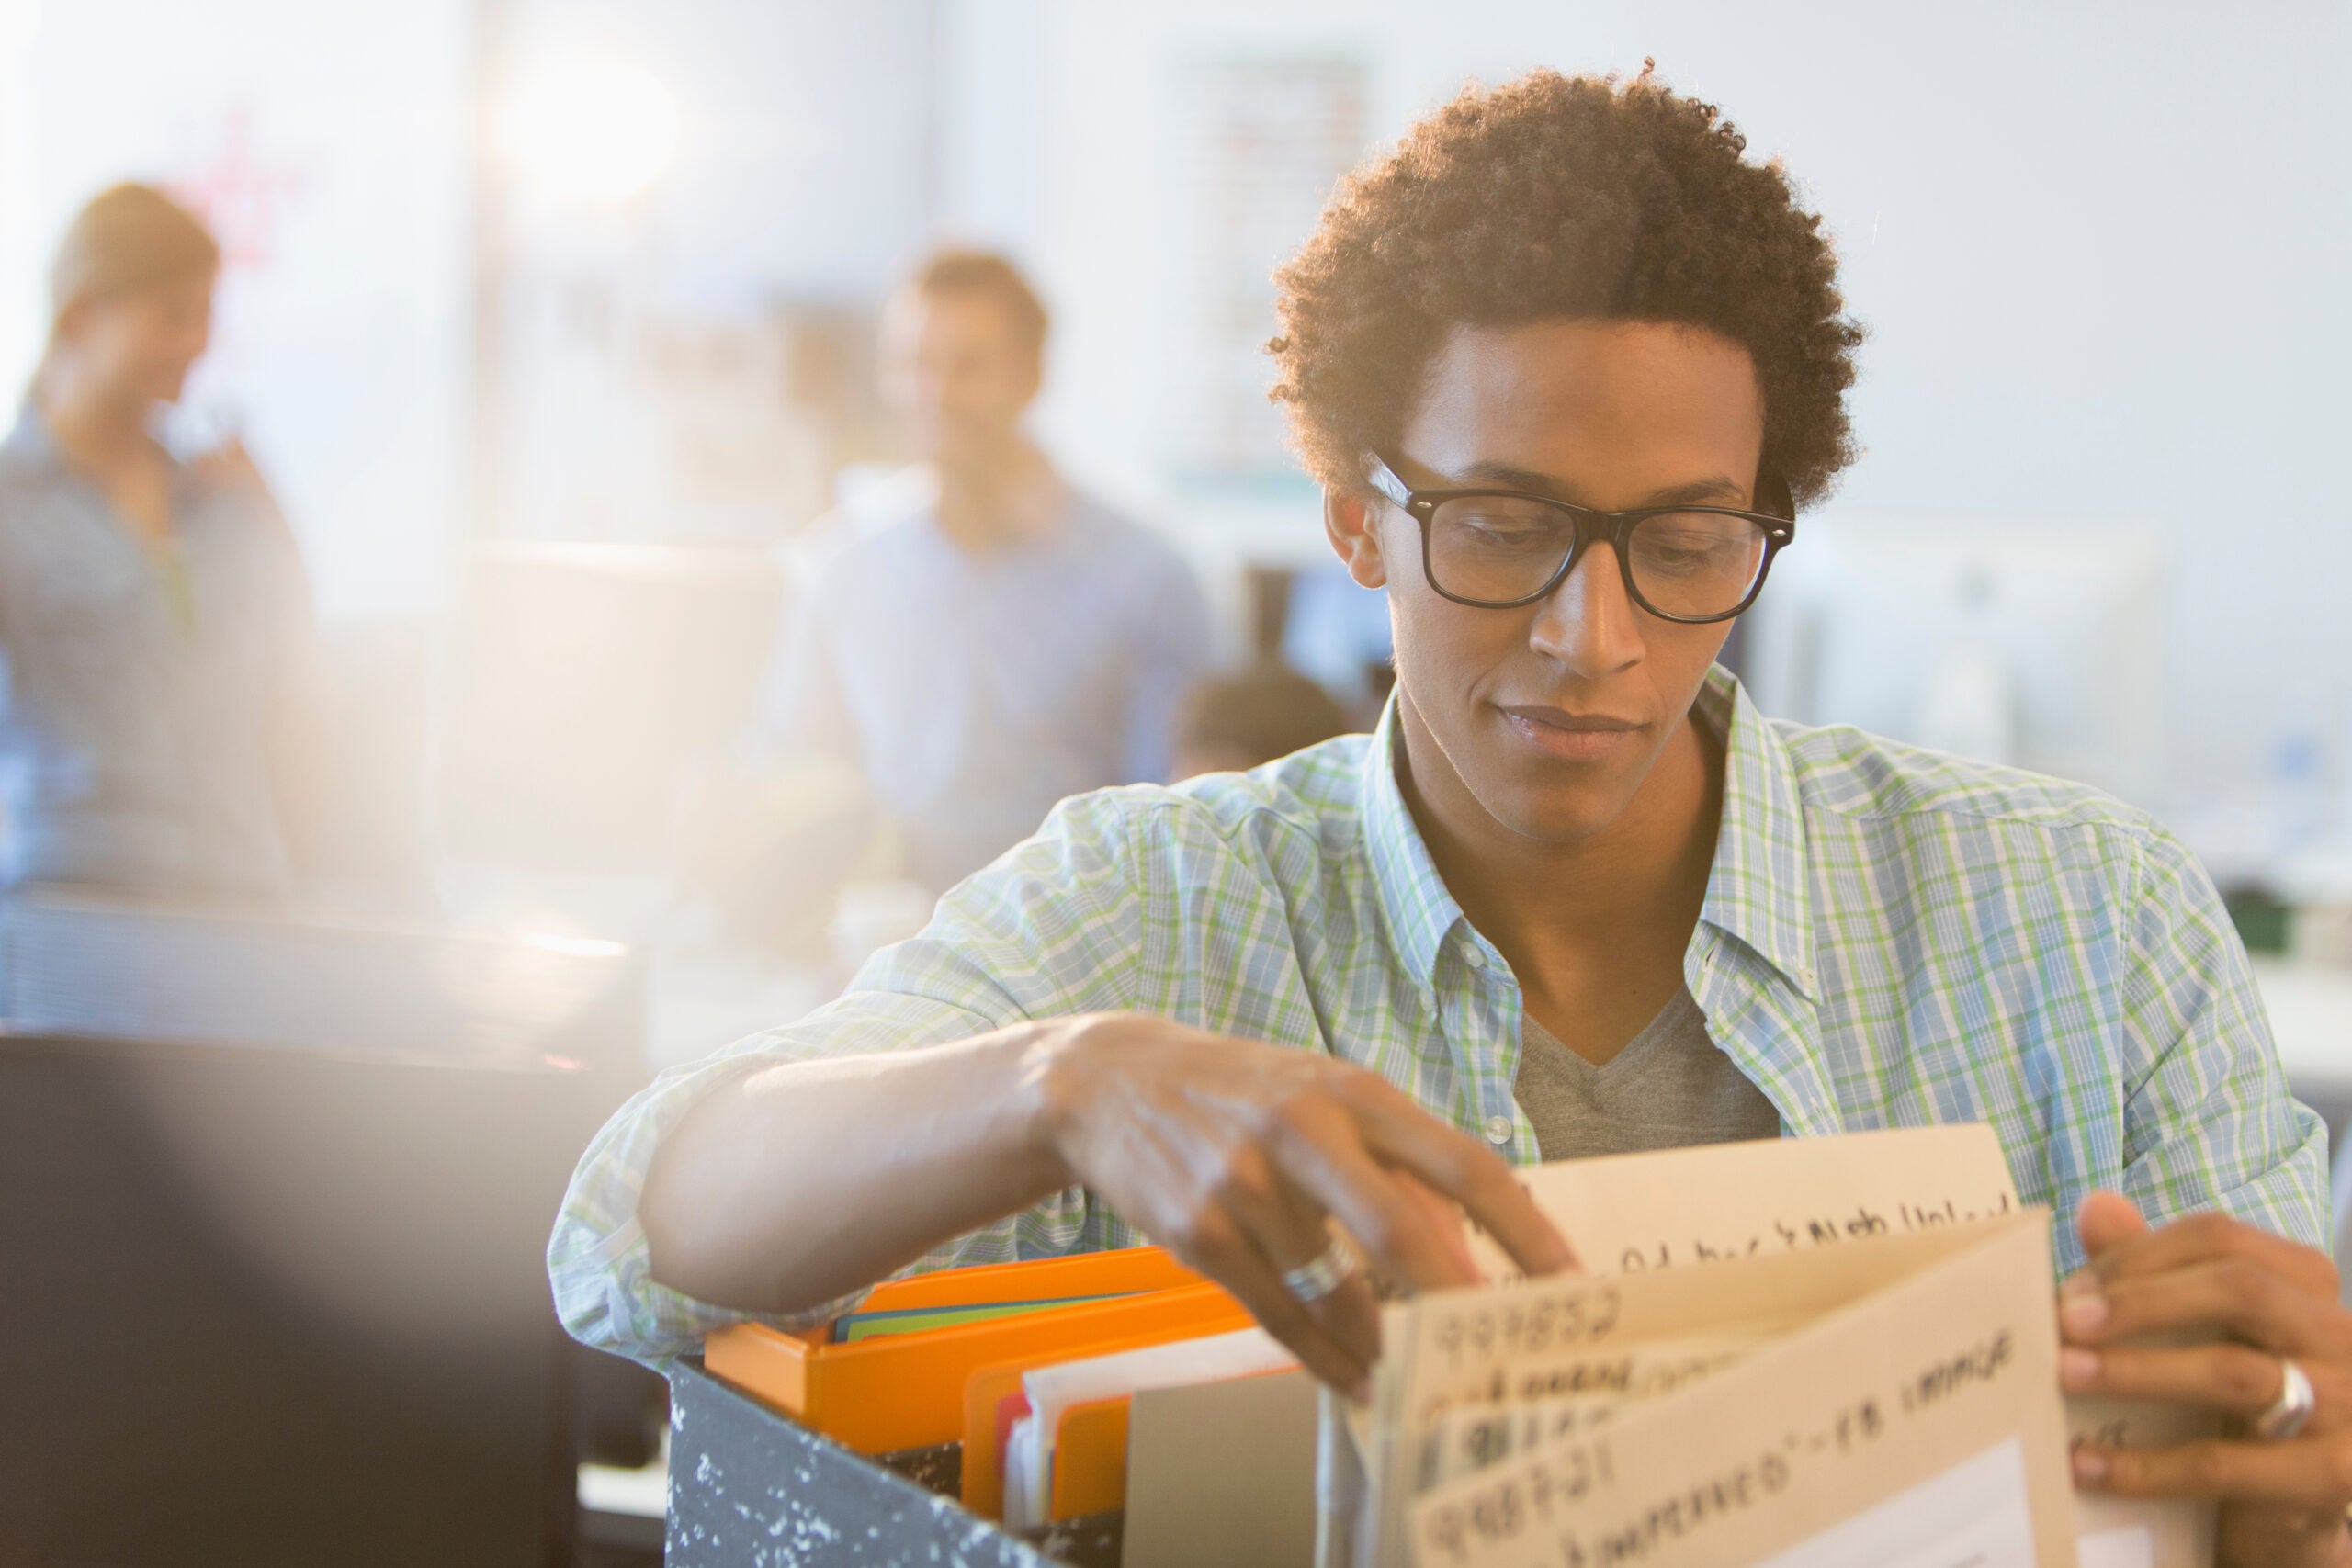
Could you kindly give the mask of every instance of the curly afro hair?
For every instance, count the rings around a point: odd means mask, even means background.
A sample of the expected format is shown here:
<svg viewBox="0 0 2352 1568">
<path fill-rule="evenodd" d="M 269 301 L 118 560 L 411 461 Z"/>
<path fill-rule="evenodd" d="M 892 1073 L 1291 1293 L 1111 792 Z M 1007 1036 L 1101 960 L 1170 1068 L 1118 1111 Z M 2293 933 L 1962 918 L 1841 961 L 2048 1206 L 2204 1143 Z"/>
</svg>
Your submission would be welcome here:
<svg viewBox="0 0 2352 1568">
<path fill-rule="evenodd" d="M 1294 445 L 1310 473 L 1328 489 L 1363 494 L 1364 455 L 1391 446 L 1412 414 L 1430 358 L 1454 329 L 1564 318 L 1668 322 L 1707 328 L 1747 348 L 1767 410 L 1758 499 L 1810 503 L 1857 455 L 1843 401 L 1863 331 L 1843 312 L 1831 244 L 1779 166 L 1747 163 L 1745 137 L 1711 105 L 1671 93 L 1646 70 L 1632 83 L 1538 71 L 1493 90 L 1473 87 L 1411 129 L 1396 150 L 1344 180 L 1310 240 L 1276 275 L 1282 333 L 1268 344 L 1280 371 L 1271 397 L 1287 406 Z"/>
</svg>

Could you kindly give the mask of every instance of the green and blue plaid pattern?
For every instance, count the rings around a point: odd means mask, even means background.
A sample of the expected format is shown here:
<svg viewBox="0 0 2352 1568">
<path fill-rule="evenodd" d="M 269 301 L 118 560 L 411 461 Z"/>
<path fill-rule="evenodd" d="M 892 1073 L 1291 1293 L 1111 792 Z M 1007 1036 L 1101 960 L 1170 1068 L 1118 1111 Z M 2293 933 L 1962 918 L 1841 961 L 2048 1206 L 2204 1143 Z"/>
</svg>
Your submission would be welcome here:
<svg viewBox="0 0 2352 1568">
<path fill-rule="evenodd" d="M 2024 1200 L 2053 1206 L 2061 1271 L 2082 1260 L 2065 1215 L 2091 1187 L 2120 1189 L 2154 1219 L 2217 1208 L 2303 1242 L 2324 1245 L 2326 1133 L 2289 1094 L 2245 957 L 2209 879 L 2182 845 L 2142 814 L 2084 787 L 1893 745 L 1856 731 L 1766 722 L 1729 675 L 1714 671 L 1697 710 L 1726 742 L 1724 809 L 1704 908 L 1685 959 L 1685 977 L 1716 1043 L 1773 1101 L 1790 1135 L 1973 1120 L 1994 1124 Z M 746 1315 L 695 1301 L 653 1281 L 635 1208 L 654 1147 L 696 1098 L 730 1077 L 778 1062 L 939 1043 L 1028 1020 L 1094 1010 L 1134 1010 L 1363 1064 L 1521 1163 L 1538 1158 L 1535 1136 L 1514 1102 L 1521 995 L 1500 954 L 1468 923 L 1436 873 L 1394 781 L 1392 711 L 1374 735 L 1338 739 L 1245 774 L 1103 791 L 1064 801 L 1037 835 L 946 896 L 923 934 L 874 957 L 843 997 L 800 1021 L 665 1074 L 615 1115 L 583 1156 L 549 1245 L 551 1280 L 561 1317 L 582 1340 L 656 1362 L 696 1348 L 706 1329 Z M 1080 1189 L 936 1248 L 915 1269 L 1130 1245 L 1145 1238 Z"/>
</svg>

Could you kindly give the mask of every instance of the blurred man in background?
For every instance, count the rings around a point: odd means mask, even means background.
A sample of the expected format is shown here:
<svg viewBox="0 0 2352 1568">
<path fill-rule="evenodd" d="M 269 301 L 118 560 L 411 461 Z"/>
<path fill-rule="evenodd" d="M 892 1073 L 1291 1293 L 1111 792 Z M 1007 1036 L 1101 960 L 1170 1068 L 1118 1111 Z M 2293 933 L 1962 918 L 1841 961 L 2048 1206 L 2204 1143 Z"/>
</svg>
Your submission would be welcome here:
<svg viewBox="0 0 2352 1568">
<path fill-rule="evenodd" d="M 882 378 L 926 481 L 847 531 L 845 542 L 809 574 L 782 642 L 760 743 L 771 827 L 764 848 L 738 869 L 752 900 L 812 899 L 856 867 L 944 890 L 1029 835 L 1062 797 L 1110 784 L 1167 778 L 1176 706 L 1208 663 L 1208 617 L 1199 585 L 1176 552 L 1146 528 L 1070 487 L 1023 428 L 1043 377 L 1048 316 L 1035 292 L 1011 263 L 992 254 L 953 249 L 932 255 L 885 307 Z M 861 800 L 854 826 L 845 807 L 852 793 Z"/>
</svg>

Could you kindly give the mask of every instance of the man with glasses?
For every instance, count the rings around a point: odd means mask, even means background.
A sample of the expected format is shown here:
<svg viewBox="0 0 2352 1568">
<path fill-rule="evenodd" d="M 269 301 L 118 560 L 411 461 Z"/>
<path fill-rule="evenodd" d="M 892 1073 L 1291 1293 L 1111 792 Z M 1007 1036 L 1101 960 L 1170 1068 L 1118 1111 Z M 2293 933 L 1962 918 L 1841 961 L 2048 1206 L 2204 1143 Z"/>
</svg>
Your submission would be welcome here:
<svg viewBox="0 0 2352 1568">
<path fill-rule="evenodd" d="M 1398 682 L 1375 734 L 1329 742 L 1253 773 L 1074 798 L 1022 850 L 950 894 L 922 937 L 877 957 L 832 1007 L 666 1077 L 614 1120 L 583 1161 L 552 1246 L 558 1300 L 582 1337 L 658 1360 L 735 1316 L 813 1321 L 890 1270 L 1159 1240 L 1227 1285 L 1326 1381 L 1357 1388 L 1377 1349 L 1374 1294 L 1340 1226 L 1390 1280 L 1424 1288 L 1471 1280 L 1456 1204 L 1533 1271 L 1568 1267 L 1572 1254 L 1510 1177 L 1510 1162 L 1721 1140 L 1981 1119 L 1997 1130 L 2022 1196 L 2058 1210 L 2069 1387 L 2205 1402 L 2250 1419 L 2247 1436 L 2175 1451 L 2078 1450 L 2079 1481 L 2130 1493 L 2222 1495 L 2225 1562 L 2269 1564 L 2338 1562 L 2352 1485 L 2352 1325 L 2323 1253 L 2325 1131 L 2288 1096 L 2244 956 L 2205 874 L 2143 815 L 2083 788 L 1874 740 L 1765 721 L 1713 658 L 1851 449 L 1843 401 L 1857 343 L 1816 220 L 1711 107 L 1662 88 L 1541 73 L 1456 99 L 1345 185 L 1281 280 L 1280 384 L 1335 549 L 1357 582 L 1388 594 Z M 2154 1329 L 2211 1339 L 2161 1349 L 2111 1345 Z"/>
</svg>

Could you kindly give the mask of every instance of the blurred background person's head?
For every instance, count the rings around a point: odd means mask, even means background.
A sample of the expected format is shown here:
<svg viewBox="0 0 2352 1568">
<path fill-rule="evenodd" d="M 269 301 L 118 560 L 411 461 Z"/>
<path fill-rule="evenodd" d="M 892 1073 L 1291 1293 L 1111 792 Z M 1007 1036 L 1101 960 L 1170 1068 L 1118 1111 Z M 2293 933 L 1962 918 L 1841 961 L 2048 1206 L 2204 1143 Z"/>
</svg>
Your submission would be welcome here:
<svg viewBox="0 0 2352 1568">
<path fill-rule="evenodd" d="M 46 410 L 103 411 L 113 417 L 144 419 L 156 405 L 178 401 L 189 373 L 208 345 L 220 248 L 197 217 L 152 186 L 123 183 L 100 193 L 83 209 L 65 232 L 49 274 L 52 317 L 50 337 L 35 378 L 34 397 Z"/>
<path fill-rule="evenodd" d="M 933 254 L 888 302 L 882 322 L 882 370 L 887 395 L 902 422 L 914 456 L 936 467 L 947 483 L 985 474 L 1016 462 L 1025 449 L 1021 422 L 1041 387 L 1048 315 L 1034 289 L 1009 260 L 991 253 L 949 248 Z"/>
<path fill-rule="evenodd" d="M 1191 689 L 1177 717 L 1173 773 L 1179 779 L 1209 773 L 1246 771 L 1348 731 L 1350 725 L 1339 703 L 1316 681 L 1278 662 L 1266 660 L 1238 673 L 1207 680 Z"/>
</svg>

